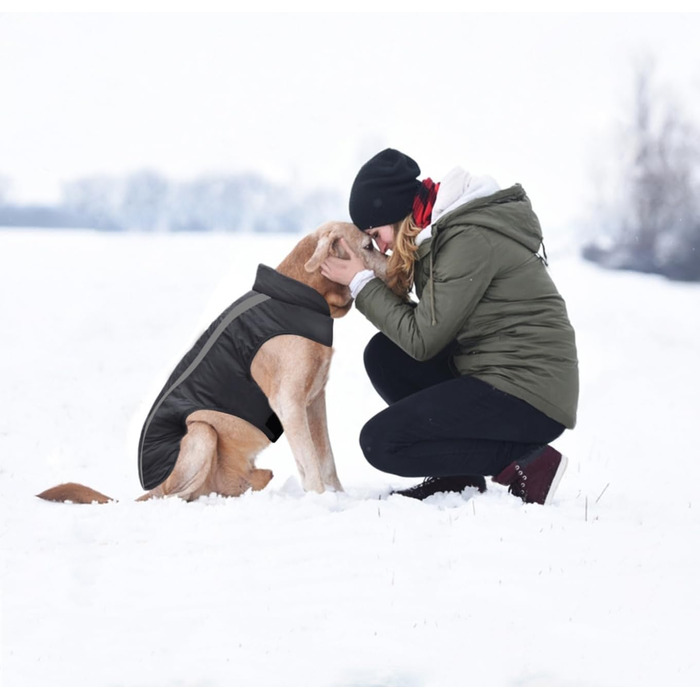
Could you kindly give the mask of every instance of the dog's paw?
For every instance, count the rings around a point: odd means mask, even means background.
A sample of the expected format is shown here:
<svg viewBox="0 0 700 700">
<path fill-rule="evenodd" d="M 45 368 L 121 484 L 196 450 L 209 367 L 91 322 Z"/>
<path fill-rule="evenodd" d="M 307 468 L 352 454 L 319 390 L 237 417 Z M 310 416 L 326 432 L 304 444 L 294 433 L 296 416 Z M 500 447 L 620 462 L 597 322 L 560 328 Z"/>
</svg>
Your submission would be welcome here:
<svg viewBox="0 0 700 700">
<path fill-rule="evenodd" d="M 272 471 L 267 469 L 255 469 L 248 475 L 247 479 L 251 486 L 252 490 L 256 491 L 264 489 L 274 476 Z"/>
</svg>

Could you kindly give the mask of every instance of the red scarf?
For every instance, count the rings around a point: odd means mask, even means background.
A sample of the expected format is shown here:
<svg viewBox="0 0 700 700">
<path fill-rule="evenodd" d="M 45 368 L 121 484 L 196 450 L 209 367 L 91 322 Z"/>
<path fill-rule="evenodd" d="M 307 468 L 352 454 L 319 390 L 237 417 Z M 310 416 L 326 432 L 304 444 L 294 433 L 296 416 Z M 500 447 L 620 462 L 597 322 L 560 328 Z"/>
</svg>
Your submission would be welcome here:
<svg viewBox="0 0 700 700">
<path fill-rule="evenodd" d="M 440 183 L 434 183 L 430 178 L 426 178 L 421 184 L 413 202 L 412 214 L 415 221 L 418 226 L 423 229 L 430 225 L 433 206 L 435 202 Z"/>
</svg>

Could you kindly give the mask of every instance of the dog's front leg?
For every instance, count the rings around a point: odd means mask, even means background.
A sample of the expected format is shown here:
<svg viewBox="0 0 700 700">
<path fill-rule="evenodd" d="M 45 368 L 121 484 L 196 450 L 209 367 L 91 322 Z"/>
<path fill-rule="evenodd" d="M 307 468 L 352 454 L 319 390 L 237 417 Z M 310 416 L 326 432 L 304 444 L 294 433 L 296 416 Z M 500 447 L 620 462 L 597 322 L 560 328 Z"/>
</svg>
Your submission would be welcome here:
<svg viewBox="0 0 700 700">
<path fill-rule="evenodd" d="M 320 464 L 320 473 L 323 484 L 329 489 L 337 491 L 344 491 L 338 478 L 329 436 L 327 422 L 327 414 L 325 396 L 325 390 L 322 390 L 308 407 L 308 420 L 313 443 L 316 447 Z"/>
<path fill-rule="evenodd" d="M 310 428 L 306 407 L 293 395 L 279 396 L 270 401 L 272 408 L 278 416 L 283 427 L 300 475 L 304 490 L 322 493 L 326 490 L 321 475 L 321 464 L 318 451 L 315 446 Z"/>
</svg>

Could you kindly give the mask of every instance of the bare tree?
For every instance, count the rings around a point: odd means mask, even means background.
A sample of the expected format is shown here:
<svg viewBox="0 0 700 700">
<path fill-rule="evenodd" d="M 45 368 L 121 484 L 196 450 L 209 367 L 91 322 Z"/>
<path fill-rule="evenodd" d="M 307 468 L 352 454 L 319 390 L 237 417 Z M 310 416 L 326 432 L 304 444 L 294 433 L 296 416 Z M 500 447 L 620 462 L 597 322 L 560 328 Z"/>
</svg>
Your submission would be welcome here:
<svg viewBox="0 0 700 700">
<path fill-rule="evenodd" d="M 620 141 L 621 151 L 618 185 L 615 189 L 613 205 L 601 208 L 613 212 L 613 242 L 605 248 L 595 243 L 584 250 L 584 256 L 608 266 L 662 274 L 677 279 L 700 279 L 700 207 L 697 203 L 698 179 L 700 172 L 700 132 L 684 116 L 677 106 L 659 97 L 653 86 L 653 66 L 648 61 L 636 69 L 632 118 Z"/>
</svg>

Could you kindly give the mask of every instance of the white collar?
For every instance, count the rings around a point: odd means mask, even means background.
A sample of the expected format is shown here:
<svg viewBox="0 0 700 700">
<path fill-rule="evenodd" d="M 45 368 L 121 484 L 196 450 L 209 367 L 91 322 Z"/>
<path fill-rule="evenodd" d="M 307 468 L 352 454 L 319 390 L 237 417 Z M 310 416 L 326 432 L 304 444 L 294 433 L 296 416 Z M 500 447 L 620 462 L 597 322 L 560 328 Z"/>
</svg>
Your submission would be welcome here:
<svg viewBox="0 0 700 700">
<path fill-rule="evenodd" d="M 488 196 L 500 190 L 499 186 L 495 179 L 487 175 L 473 175 L 460 167 L 454 167 L 440 183 L 431 218 L 431 224 L 420 232 L 416 238 L 417 245 L 432 235 L 431 226 L 441 218 L 458 207 L 472 200 Z"/>
</svg>

